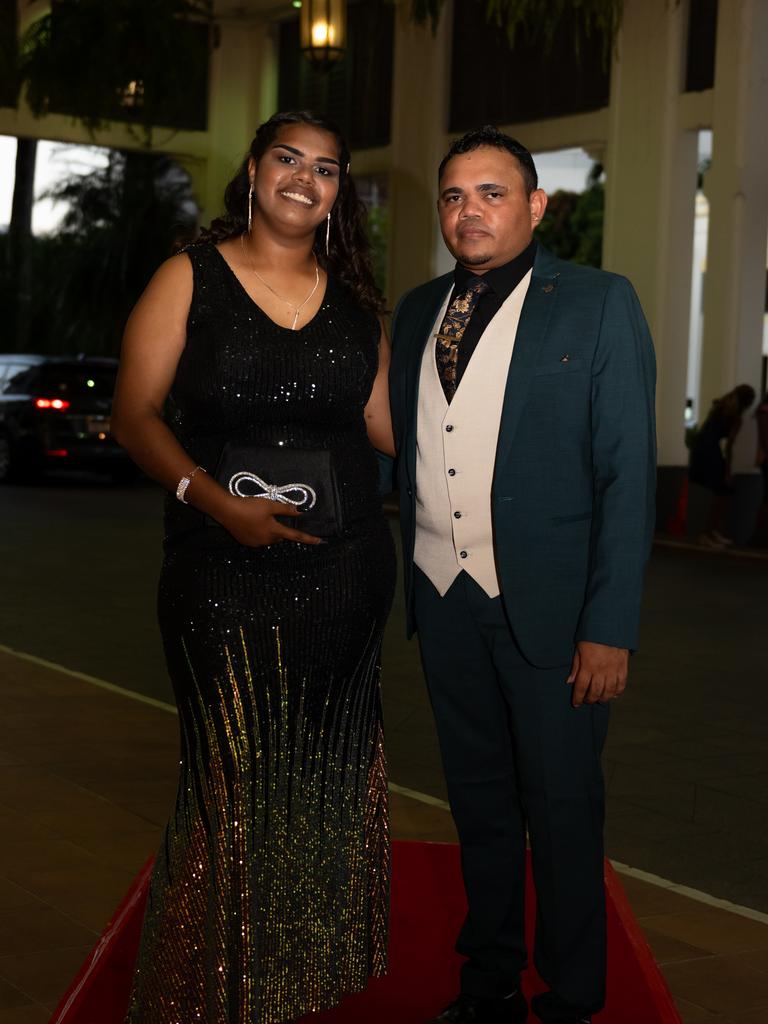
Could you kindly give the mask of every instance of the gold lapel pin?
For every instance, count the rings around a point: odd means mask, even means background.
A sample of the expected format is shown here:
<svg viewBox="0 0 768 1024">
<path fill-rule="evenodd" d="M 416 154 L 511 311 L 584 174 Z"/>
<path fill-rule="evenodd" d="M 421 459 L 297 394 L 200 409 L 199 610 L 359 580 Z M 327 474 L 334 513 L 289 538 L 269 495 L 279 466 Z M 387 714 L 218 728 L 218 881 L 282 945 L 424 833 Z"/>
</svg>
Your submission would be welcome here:
<svg viewBox="0 0 768 1024">
<path fill-rule="evenodd" d="M 543 292 L 548 293 L 552 292 L 554 289 L 554 285 L 550 283 L 542 287 Z"/>
</svg>

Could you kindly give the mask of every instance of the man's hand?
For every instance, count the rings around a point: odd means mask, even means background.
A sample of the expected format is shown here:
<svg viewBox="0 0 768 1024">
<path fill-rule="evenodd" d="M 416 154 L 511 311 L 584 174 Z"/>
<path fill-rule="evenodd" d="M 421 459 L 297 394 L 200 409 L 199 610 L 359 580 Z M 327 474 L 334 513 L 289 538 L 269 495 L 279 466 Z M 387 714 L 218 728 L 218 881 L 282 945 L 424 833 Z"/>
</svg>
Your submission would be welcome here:
<svg viewBox="0 0 768 1024">
<path fill-rule="evenodd" d="M 628 650 L 586 641 L 579 641 L 575 650 L 571 671 L 566 683 L 573 685 L 572 705 L 579 708 L 585 702 L 589 704 L 611 700 L 619 696 L 626 687 L 628 672 Z"/>
</svg>

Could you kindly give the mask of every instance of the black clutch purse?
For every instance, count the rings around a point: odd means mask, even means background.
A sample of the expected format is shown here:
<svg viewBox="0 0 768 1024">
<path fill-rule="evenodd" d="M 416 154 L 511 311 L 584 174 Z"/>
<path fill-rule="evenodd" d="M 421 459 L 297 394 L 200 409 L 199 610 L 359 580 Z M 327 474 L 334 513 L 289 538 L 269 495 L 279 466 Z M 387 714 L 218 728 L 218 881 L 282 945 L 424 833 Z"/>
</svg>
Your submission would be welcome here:
<svg viewBox="0 0 768 1024">
<path fill-rule="evenodd" d="M 251 498 L 266 498 L 294 507 L 301 513 L 300 517 L 277 517 L 281 523 L 320 537 L 340 536 L 343 528 L 339 491 L 330 450 L 301 449 L 284 447 L 259 447 L 227 443 L 224 447 L 214 474 L 218 483 L 234 495 Z"/>
</svg>

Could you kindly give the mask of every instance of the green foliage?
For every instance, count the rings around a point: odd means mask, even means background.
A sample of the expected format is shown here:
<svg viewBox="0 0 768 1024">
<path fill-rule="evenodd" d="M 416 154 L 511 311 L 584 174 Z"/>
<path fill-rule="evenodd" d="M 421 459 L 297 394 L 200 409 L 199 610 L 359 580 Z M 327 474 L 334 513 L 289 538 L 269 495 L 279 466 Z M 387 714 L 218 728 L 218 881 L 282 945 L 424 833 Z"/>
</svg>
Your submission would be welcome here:
<svg viewBox="0 0 768 1024">
<path fill-rule="evenodd" d="M 129 312 L 159 264 L 195 234 L 196 213 L 187 176 L 165 156 L 113 151 L 108 165 L 87 175 L 73 174 L 50 190 L 47 197 L 67 202 L 69 208 L 58 234 L 32 238 L 31 257 L 32 303 L 27 350 L 55 354 L 79 352 L 96 355 L 117 355 L 122 331 Z M 0 314 L 6 322 L 12 318 L 14 300 L 7 270 L 0 280 Z"/>
<path fill-rule="evenodd" d="M 411 5 L 411 19 L 418 25 L 424 25 L 429 21 L 432 32 L 436 32 L 440 16 L 445 0 L 412 0 Z"/>
<path fill-rule="evenodd" d="M 383 204 L 368 207 L 366 229 L 371 246 L 374 277 L 377 285 L 385 296 L 387 291 L 387 275 L 389 224 L 389 207 Z"/>
<path fill-rule="evenodd" d="M 606 60 L 621 21 L 624 0 L 547 0 L 546 4 L 539 0 L 475 0 L 484 9 L 487 20 L 494 22 L 506 32 L 511 48 L 519 32 L 523 32 L 530 42 L 541 42 L 545 51 L 551 45 L 558 27 L 565 17 L 574 16 L 579 27 L 586 37 L 596 32 L 602 34 L 606 42 Z M 411 0 L 411 17 L 418 24 L 425 24 L 429 21 L 432 31 L 436 30 L 445 0 Z M 574 45 L 578 51 L 579 37 L 578 32 L 574 38 Z"/>
<path fill-rule="evenodd" d="M 32 23 L 20 43 L 19 74 L 31 110 L 37 118 L 51 112 L 70 114 L 93 132 L 114 118 L 128 121 L 148 145 L 155 125 L 181 126 L 189 118 L 190 86 L 207 68 L 201 67 L 200 24 L 207 27 L 211 14 L 211 0 L 75 0 L 54 0 L 50 11 Z"/>
<path fill-rule="evenodd" d="M 704 186 L 704 180 L 707 173 L 710 169 L 712 163 L 711 158 L 703 158 L 698 162 L 697 171 L 697 189 L 702 190 Z"/>
<path fill-rule="evenodd" d="M 595 182 L 582 193 L 559 190 L 550 195 L 545 215 L 536 232 L 537 237 L 546 248 L 561 258 L 585 265 L 600 267 L 602 258 L 603 221 L 604 211 L 604 186 L 599 182 Z"/>
</svg>

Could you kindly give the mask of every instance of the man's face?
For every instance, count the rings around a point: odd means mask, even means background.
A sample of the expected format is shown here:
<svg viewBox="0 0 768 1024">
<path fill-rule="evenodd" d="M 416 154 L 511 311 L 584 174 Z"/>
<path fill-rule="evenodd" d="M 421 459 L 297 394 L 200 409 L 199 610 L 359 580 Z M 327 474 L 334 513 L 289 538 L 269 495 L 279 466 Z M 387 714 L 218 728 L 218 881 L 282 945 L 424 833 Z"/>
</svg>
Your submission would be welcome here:
<svg viewBox="0 0 768 1024">
<path fill-rule="evenodd" d="M 488 146 L 483 146 L 468 153 L 455 156 L 447 163 L 439 184 L 438 210 L 443 237 L 447 247 L 459 263 L 479 274 L 507 263 L 525 249 L 531 240 L 533 229 L 543 216 L 547 201 L 546 194 L 539 188 L 527 196 L 521 169 L 516 158 L 506 150 Z"/>
</svg>

